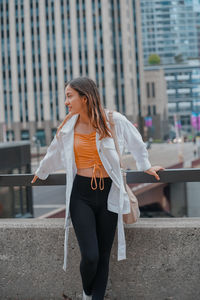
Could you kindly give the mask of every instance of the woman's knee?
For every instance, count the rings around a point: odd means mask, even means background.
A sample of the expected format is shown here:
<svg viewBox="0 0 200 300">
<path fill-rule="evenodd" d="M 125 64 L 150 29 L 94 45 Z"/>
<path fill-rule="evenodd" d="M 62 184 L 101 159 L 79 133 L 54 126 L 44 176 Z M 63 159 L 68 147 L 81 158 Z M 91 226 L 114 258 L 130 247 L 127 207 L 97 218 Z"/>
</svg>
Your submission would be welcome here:
<svg viewBox="0 0 200 300">
<path fill-rule="evenodd" d="M 86 253 L 86 254 L 82 256 L 82 261 L 84 264 L 85 265 L 86 265 L 91 268 L 92 267 L 96 268 L 98 264 L 99 260 L 99 253 L 95 252 L 96 253 Z"/>
</svg>

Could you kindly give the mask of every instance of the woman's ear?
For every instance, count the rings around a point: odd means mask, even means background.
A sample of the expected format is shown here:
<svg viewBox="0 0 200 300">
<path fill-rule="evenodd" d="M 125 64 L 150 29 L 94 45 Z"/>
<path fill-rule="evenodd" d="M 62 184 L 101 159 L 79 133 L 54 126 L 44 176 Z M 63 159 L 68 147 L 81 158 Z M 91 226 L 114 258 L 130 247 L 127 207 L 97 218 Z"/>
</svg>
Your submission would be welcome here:
<svg viewBox="0 0 200 300">
<path fill-rule="evenodd" d="M 82 99 L 84 104 L 88 103 L 87 102 L 87 97 L 84 96 Z"/>
</svg>

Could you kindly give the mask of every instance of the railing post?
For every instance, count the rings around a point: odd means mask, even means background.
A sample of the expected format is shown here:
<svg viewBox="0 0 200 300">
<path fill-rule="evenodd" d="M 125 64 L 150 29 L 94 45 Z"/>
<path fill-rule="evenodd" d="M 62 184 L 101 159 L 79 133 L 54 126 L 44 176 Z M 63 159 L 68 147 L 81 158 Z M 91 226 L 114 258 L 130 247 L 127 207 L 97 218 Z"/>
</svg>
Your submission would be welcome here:
<svg viewBox="0 0 200 300">
<path fill-rule="evenodd" d="M 188 182 L 186 183 L 187 191 L 186 189 L 187 198 L 187 202 L 188 212 L 187 216 L 190 217 L 199 217 L 200 215 L 200 182 Z"/>
<path fill-rule="evenodd" d="M 169 184 L 170 190 L 169 194 L 170 196 L 170 210 L 171 214 L 175 217 L 180 217 L 187 216 L 188 212 L 187 211 L 187 195 L 186 190 L 187 188 L 185 182 L 181 183 L 177 182 L 179 183 L 171 183 Z"/>
</svg>

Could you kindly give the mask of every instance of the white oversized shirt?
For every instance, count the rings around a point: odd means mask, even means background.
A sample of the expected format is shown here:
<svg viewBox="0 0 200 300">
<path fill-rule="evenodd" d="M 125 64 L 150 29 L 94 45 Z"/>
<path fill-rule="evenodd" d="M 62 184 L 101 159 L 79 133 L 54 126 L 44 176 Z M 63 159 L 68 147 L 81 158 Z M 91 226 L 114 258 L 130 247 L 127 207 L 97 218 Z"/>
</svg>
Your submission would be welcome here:
<svg viewBox="0 0 200 300">
<path fill-rule="evenodd" d="M 66 203 L 65 226 L 64 257 L 63 270 L 66 271 L 67 265 L 67 253 L 68 245 L 69 227 L 71 223 L 69 208 L 70 199 L 73 183 L 77 170 L 75 162 L 74 149 L 74 128 L 79 114 L 74 114 L 66 123 L 60 131 L 57 138 L 55 136 L 48 148 L 45 156 L 41 161 L 39 166 L 35 173 L 40 179 L 46 179 L 50 173 L 64 169 L 66 172 Z M 126 246 L 123 221 L 123 214 L 126 214 L 130 212 L 130 206 L 129 199 L 124 187 L 122 172 L 121 173 L 119 158 L 115 146 L 113 138 L 107 137 L 99 141 L 99 135 L 96 131 L 96 142 L 97 150 L 103 165 L 106 171 L 112 180 L 111 187 L 108 196 L 107 209 L 112 212 L 118 213 L 118 260 L 126 259 Z M 120 151 L 121 155 L 123 152 L 124 146 L 129 150 L 136 162 L 137 170 L 144 171 L 151 167 L 148 157 L 148 152 L 140 134 L 134 126 L 125 116 L 118 112 L 114 111 L 113 114 L 113 118 Z M 108 110 L 105 111 L 108 120 Z M 108 126 L 110 126 L 109 122 L 107 121 Z"/>
</svg>

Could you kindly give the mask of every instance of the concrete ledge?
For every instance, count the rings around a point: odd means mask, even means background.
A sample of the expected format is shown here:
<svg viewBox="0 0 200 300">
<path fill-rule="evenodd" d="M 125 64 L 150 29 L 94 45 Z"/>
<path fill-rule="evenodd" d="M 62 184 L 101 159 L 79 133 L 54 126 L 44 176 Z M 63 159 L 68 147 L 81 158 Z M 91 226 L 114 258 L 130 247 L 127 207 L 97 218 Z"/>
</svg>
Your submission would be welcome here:
<svg viewBox="0 0 200 300">
<path fill-rule="evenodd" d="M 140 219 L 138 223 L 126 228 L 127 253 L 127 260 L 118 262 L 116 258 L 117 248 L 117 235 L 115 239 L 111 256 L 109 280 L 107 290 L 106 299 L 129 300 L 192 300 L 200 299 L 200 218 L 154 218 L 152 219 Z M 82 291 L 79 270 L 80 255 L 73 228 L 70 229 L 69 250 L 69 265 L 67 273 L 62 270 L 64 239 L 64 219 L 0 219 L 0 299 L 39 300 L 61 299 L 63 291 L 74 300 L 78 299 Z"/>
</svg>

